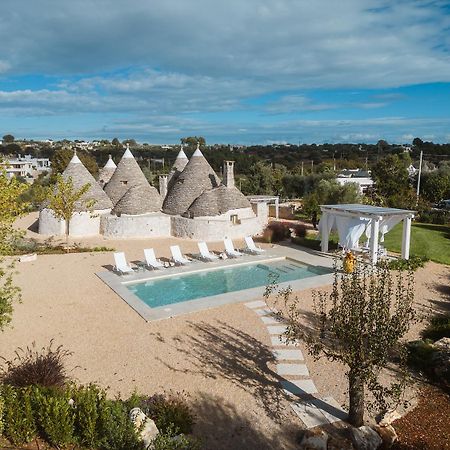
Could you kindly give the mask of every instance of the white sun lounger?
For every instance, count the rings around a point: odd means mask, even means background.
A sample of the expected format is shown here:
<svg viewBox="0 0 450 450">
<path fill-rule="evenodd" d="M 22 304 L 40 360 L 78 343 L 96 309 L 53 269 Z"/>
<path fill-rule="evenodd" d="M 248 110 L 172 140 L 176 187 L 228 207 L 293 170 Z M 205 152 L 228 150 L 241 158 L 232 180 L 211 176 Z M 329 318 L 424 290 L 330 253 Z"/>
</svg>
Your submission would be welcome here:
<svg viewBox="0 0 450 450">
<path fill-rule="evenodd" d="M 209 261 L 211 261 L 219 259 L 220 258 L 216 255 L 210 252 L 206 243 L 207 242 L 198 242 L 198 246 L 200 253 L 202 259 Z"/>
<path fill-rule="evenodd" d="M 186 264 L 191 263 L 192 261 L 184 257 L 181 252 L 180 247 L 177 245 L 173 245 L 175 246 L 170 246 L 170 249 L 172 256 L 173 261 L 177 264 L 183 265 Z"/>
<path fill-rule="evenodd" d="M 158 259 L 156 258 L 155 253 L 153 248 L 148 248 L 150 249 L 144 249 L 144 253 L 146 264 L 147 266 L 151 268 L 156 269 L 164 268 L 164 264 Z"/>
<path fill-rule="evenodd" d="M 125 253 L 123 252 L 115 252 L 114 255 L 114 259 L 115 263 L 114 270 L 120 273 L 121 274 L 134 273 L 134 271 L 132 267 L 128 264 L 126 260 Z"/>
<path fill-rule="evenodd" d="M 256 246 L 251 236 L 248 236 L 244 238 L 246 246 L 247 246 L 246 250 L 251 253 L 256 254 L 260 254 L 266 251 L 261 248 Z"/>
<path fill-rule="evenodd" d="M 235 250 L 234 246 L 231 240 L 232 239 L 226 238 L 224 239 L 225 253 L 230 257 L 238 257 L 243 255 L 244 254 L 240 252 L 236 250 Z"/>
</svg>

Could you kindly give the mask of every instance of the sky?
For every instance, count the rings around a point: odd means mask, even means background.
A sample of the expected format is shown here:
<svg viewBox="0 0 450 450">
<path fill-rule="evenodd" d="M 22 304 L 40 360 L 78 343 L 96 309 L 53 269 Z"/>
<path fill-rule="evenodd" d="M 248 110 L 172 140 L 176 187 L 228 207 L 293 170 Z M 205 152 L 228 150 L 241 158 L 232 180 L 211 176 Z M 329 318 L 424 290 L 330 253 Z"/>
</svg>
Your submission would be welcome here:
<svg viewBox="0 0 450 450">
<path fill-rule="evenodd" d="M 0 21 L 0 137 L 9 132 L 18 138 L 39 139 L 133 139 L 149 143 L 178 143 L 183 136 L 204 136 L 209 143 L 254 144 L 289 143 L 376 142 L 381 138 L 393 143 L 409 143 L 415 136 L 436 142 L 450 142 L 450 0 L 126 0 L 2 0 Z"/>
</svg>

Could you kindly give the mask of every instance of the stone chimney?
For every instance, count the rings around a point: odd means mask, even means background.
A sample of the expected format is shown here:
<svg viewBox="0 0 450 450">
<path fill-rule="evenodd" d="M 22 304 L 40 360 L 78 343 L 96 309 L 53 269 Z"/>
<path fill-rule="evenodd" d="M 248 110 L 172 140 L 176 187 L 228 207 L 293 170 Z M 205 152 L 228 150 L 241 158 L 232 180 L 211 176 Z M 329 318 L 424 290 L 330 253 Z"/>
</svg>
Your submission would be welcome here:
<svg viewBox="0 0 450 450">
<path fill-rule="evenodd" d="M 235 186 L 234 173 L 234 161 L 224 161 L 223 174 L 223 183 L 226 187 L 231 188 Z"/>
<path fill-rule="evenodd" d="M 159 190 L 161 198 L 164 200 L 167 194 L 168 188 L 168 176 L 166 175 L 160 175 L 159 178 Z"/>
</svg>

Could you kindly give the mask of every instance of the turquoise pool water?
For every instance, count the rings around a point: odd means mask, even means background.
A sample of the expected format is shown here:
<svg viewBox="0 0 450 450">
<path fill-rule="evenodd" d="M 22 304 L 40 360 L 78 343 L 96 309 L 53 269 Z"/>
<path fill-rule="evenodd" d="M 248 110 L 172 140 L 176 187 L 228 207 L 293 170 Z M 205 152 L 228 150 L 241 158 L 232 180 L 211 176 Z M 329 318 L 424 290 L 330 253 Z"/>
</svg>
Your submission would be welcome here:
<svg viewBox="0 0 450 450">
<path fill-rule="evenodd" d="M 263 286 L 267 285 L 272 275 L 277 277 L 278 283 L 286 282 L 324 274 L 332 272 L 326 268 L 304 265 L 294 260 L 285 259 L 277 261 L 242 265 L 182 275 L 184 274 L 144 282 L 125 285 L 129 290 L 150 307 L 159 307 L 194 299 Z"/>
</svg>

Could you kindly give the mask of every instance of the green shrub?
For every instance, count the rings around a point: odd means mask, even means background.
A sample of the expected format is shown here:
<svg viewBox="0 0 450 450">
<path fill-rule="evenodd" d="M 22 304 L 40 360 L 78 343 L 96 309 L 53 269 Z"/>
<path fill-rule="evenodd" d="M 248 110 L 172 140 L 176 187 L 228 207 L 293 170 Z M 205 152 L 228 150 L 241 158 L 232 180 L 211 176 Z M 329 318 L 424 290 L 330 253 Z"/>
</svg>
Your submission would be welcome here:
<svg viewBox="0 0 450 450">
<path fill-rule="evenodd" d="M 3 360 L 6 367 L 2 368 L 1 378 L 3 383 L 9 384 L 18 387 L 37 385 L 48 387 L 62 387 L 67 379 L 65 368 L 65 360 L 71 353 L 60 346 L 53 350 L 53 340 L 50 344 L 40 350 L 35 350 L 35 343 L 23 350 L 20 347 L 15 353 L 15 358 L 11 360 Z"/>
<path fill-rule="evenodd" d="M 450 314 L 446 314 L 448 315 L 444 315 L 433 317 L 428 325 L 422 333 L 422 337 L 425 339 L 429 339 L 433 341 L 436 341 L 444 337 L 450 337 Z"/>
<path fill-rule="evenodd" d="M 106 392 L 94 385 L 77 387 L 73 386 L 71 396 L 74 402 L 74 407 L 75 419 L 74 421 L 75 433 L 78 443 L 89 448 L 99 448 L 102 442 L 101 430 L 99 429 L 101 410 L 106 406 Z"/>
<path fill-rule="evenodd" d="M 187 434 L 191 433 L 194 423 L 194 416 L 185 398 L 182 394 L 178 393 L 176 396 L 171 394 L 167 395 L 157 394 L 150 397 L 142 401 L 140 406 L 144 413 L 153 419 L 160 432 L 164 434 L 170 429 L 174 427 L 181 433 Z"/>
<path fill-rule="evenodd" d="M 69 444 L 75 443 L 74 429 L 75 415 L 75 411 L 70 402 L 70 390 L 42 389 L 44 388 L 34 387 L 35 416 L 41 436 L 45 438 L 50 444 L 59 447 Z"/>
<path fill-rule="evenodd" d="M 3 434 L 4 430 L 4 400 L 2 392 L 0 390 L 0 436 Z"/>
<path fill-rule="evenodd" d="M 152 442 L 152 448 L 155 450 L 199 450 L 202 448 L 201 441 L 196 438 L 192 436 L 187 436 L 183 434 L 178 434 L 176 428 L 171 427 L 164 433 L 160 433 Z"/>
<path fill-rule="evenodd" d="M 411 258 L 407 259 L 395 259 L 388 261 L 379 261 L 378 265 L 381 266 L 387 264 L 388 268 L 392 270 L 406 271 L 411 270 L 415 271 L 419 268 L 422 268 L 428 260 L 428 258 L 416 256 L 412 256 Z"/>
<path fill-rule="evenodd" d="M 33 415 L 33 393 L 30 387 L 19 389 L 4 384 L 1 388 L 1 393 L 3 401 L 3 434 L 15 445 L 21 445 L 30 442 L 37 434 L 36 424 Z"/>
<path fill-rule="evenodd" d="M 432 346 L 431 342 L 419 340 L 420 341 L 412 341 L 407 344 L 408 354 L 408 364 L 417 369 L 428 373 L 432 370 L 433 362 L 433 358 L 436 351 Z"/>
<path fill-rule="evenodd" d="M 142 450 L 143 446 L 135 432 L 133 423 L 130 421 L 128 409 L 124 403 L 118 399 L 114 400 L 106 400 L 100 410 L 99 425 L 99 435 L 102 436 L 102 442 L 100 448 L 103 450 Z"/>
</svg>

